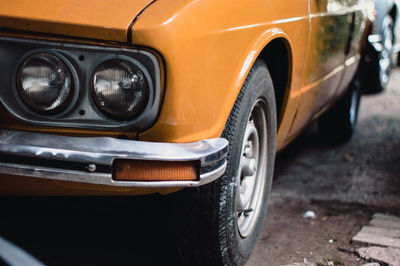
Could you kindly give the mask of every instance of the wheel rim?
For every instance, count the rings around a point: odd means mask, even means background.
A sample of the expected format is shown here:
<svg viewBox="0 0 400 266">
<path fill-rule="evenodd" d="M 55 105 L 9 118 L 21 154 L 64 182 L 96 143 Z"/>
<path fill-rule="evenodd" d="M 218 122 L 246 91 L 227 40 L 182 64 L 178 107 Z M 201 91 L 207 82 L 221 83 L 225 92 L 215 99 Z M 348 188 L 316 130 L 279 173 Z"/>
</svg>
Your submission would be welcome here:
<svg viewBox="0 0 400 266">
<path fill-rule="evenodd" d="M 265 102 L 260 98 L 254 105 L 247 123 L 242 144 L 242 149 L 237 180 L 236 204 L 237 216 L 237 225 L 240 235 L 244 238 L 250 235 L 253 231 L 260 213 L 264 195 L 265 180 L 267 165 L 267 129 L 265 107 Z"/>
<path fill-rule="evenodd" d="M 382 52 L 380 53 L 379 68 L 380 78 L 382 86 L 382 88 L 386 86 L 389 80 L 389 76 L 391 68 L 391 60 L 393 45 L 393 36 L 391 28 L 391 24 L 393 24 L 389 21 L 385 21 L 384 23 L 385 27 L 382 38 Z"/>
</svg>

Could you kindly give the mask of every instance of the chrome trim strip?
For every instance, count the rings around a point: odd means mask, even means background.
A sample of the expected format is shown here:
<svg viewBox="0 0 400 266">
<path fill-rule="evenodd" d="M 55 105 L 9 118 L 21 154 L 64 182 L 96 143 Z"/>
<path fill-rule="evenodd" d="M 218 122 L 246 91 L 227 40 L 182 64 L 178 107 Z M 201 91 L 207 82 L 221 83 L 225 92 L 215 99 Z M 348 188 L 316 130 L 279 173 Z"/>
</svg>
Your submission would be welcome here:
<svg viewBox="0 0 400 266">
<path fill-rule="evenodd" d="M 225 161 L 217 168 L 210 167 L 212 170 L 201 173 L 198 181 L 158 181 L 150 182 L 116 181 L 112 179 L 112 172 L 103 172 L 75 170 L 32 165 L 17 162 L 13 163 L 0 161 L 0 173 L 49 179 L 123 187 L 187 187 L 200 186 L 212 182 L 221 176 L 226 168 L 226 156 L 228 149 L 228 141 L 222 138 L 210 139 L 189 143 L 161 143 L 126 140 L 104 137 L 72 137 L 16 131 L 0 130 L 0 154 L 33 158 L 38 161 L 43 160 L 56 160 L 62 162 L 76 162 L 84 164 L 95 164 L 112 167 L 114 159 L 129 159 L 163 161 L 199 161 L 202 170 L 223 160 Z"/>
</svg>

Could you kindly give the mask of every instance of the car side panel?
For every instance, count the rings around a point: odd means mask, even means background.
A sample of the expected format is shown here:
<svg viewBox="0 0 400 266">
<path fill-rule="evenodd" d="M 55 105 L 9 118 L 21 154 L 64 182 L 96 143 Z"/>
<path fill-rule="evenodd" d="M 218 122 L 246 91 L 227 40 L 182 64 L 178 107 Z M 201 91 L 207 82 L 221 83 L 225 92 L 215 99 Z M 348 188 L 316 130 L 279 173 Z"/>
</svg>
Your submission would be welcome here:
<svg viewBox="0 0 400 266">
<path fill-rule="evenodd" d="M 341 95 L 345 91 L 349 84 L 352 80 L 357 70 L 358 65 L 360 60 L 360 54 L 363 47 L 362 44 L 366 39 L 365 30 L 368 22 L 364 18 L 367 16 L 366 11 L 363 6 L 359 4 L 359 1 L 353 1 L 354 3 L 353 11 L 354 15 L 353 22 L 353 27 L 351 33 L 351 37 L 349 41 L 349 46 L 347 54 L 346 53 L 345 69 L 340 86 L 336 94 Z"/>
<path fill-rule="evenodd" d="M 311 119 L 316 114 L 326 106 L 330 102 L 334 100 L 341 83 L 341 79 L 345 69 L 344 64 L 351 34 L 351 26 L 354 10 L 358 0 L 310 0 L 311 31 L 306 63 L 307 64 L 303 87 L 304 91 L 297 115 L 290 132 L 288 136 L 289 140 L 295 136 Z"/>
<path fill-rule="evenodd" d="M 158 1 L 145 11 L 132 28 L 132 39 L 134 44 L 149 46 L 159 51 L 164 58 L 166 66 L 166 86 L 163 106 L 157 122 L 150 130 L 140 135 L 140 139 L 176 142 L 183 142 L 220 136 L 235 100 L 251 66 L 265 45 L 274 38 L 285 38 L 290 55 L 292 74 L 289 84 L 291 89 L 287 97 L 285 110 L 278 134 L 278 147 L 282 145 L 289 129 L 300 99 L 305 57 L 308 38 L 308 30 L 307 1 L 290 0 L 284 1 L 250 0 L 244 3 L 238 0 L 206 0 L 196 1 L 180 0 L 178 1 Z"/>
</svg>

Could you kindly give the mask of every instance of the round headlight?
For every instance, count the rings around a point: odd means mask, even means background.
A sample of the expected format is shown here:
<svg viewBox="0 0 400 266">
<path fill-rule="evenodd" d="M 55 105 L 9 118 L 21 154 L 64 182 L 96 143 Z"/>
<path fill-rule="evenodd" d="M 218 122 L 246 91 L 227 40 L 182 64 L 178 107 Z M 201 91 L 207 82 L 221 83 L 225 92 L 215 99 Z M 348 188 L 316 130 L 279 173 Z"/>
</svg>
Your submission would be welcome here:
<svg viewBox="0 0 400 266">
<path fill-rule="evenodd" d="M 94 101 L 102 112 L 111 117 L 117 119 L 131 119 L 143 112 L 149 102 L 150 88 L 149 82 L 141 69 L 136 65 L 129 61 L 121 59 L 111 59 L 99 65 L 93 74 L 91 88 Z"/>
<path fill-rule="evenodd" d="M 47 53 L 37 53 L 28 57 L 22 64 L 19 69 L 17 76 L 17 91 L 24 104 L 31 109 L 39 113 L 48 114 L 52 114 L 57 113 L 65 109 L 72 99 L 73 91 L 73 84 L 71 74 L 68 68 L 63 61 L 54 55 Z"/>
</svg>

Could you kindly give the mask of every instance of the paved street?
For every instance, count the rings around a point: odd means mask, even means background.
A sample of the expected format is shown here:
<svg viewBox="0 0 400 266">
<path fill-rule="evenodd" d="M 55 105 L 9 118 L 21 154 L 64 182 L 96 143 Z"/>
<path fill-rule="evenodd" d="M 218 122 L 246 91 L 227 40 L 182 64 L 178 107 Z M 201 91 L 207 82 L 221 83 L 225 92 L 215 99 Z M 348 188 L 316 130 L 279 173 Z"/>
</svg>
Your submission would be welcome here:
<svg viewBox="0 0 400 266">
<path fill-rule="evenodd" d="M 367 262 L 356 255 L 353 250 L 361 245 L 350 241 L 364 225 L 368 224 L 372 215 L 377 212 L 400 215 L 400 69 L 394 69 L 388 91 L 380 95 L 363 97 L 357 131 L 349 143 L 339 146 L 329 146 L 319 139 L 314 125 L 278 156 L 275 176 L 268 213 L 260 240 L 248 265 L 282 265 L 308 262 L 320 265 L 362 265 Z M 180 265 L 174 243 L 173 225 L 169 219 L 168 198 L 158 197 L 101 199 L 85 198 L 4 198 L 0 200 L 0 234 L 28 251 L 44 263 L 52 265 Z M 307 211 L 313 211 L 316 219 L 306 219 L 301 216 Z"/>
</svg>

